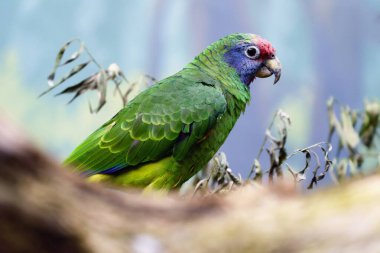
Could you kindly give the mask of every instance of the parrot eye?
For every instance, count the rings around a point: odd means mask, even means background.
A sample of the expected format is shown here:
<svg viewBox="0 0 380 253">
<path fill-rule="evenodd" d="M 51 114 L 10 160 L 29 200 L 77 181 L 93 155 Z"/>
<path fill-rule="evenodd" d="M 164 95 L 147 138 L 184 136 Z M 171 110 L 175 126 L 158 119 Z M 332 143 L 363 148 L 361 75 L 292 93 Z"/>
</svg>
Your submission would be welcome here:
<svg viewBox="0 0 380 253">
<path fill-rule="evenodd" d="M 260 50 L 256 47 L 255 46 L 251 46 L 246 49 L 245 53 L 247 57 L 253 59 L 257 59 L 260 54 Z"/>
</svg>

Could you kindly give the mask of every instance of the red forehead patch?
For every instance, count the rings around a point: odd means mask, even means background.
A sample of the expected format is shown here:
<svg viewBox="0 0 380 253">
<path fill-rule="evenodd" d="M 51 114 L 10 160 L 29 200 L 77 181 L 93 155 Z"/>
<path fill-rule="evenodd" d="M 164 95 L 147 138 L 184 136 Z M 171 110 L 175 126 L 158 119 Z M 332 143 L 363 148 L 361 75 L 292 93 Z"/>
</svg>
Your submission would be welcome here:
<svg viewBox="0 0 380 253">
<path fill-rule="evenodd" d="M 257 41 L 256 43 L 260 50 L 262 58 L 263 57 L 275 55 L 276 51 L 274 47 L 270 44 L 270 42 L 264 39 L 259 37 L 258 39 L 257 37 Z"/>
</svg>

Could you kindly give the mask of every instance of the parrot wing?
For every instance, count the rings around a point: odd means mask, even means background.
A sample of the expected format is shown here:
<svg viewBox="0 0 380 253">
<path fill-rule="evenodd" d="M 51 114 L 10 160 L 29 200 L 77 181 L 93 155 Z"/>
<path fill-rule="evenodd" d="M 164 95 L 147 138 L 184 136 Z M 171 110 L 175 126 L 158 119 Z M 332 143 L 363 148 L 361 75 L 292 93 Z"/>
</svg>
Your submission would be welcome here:
<svg viewBox="0 0 380 253">
<path fill-rule="evenodd" d="M 160 82 L 141 93 L 111 119 L 91 135 L 80 145 L 74 150 L 64 163 L 75 166 L 77 171 L 92 174 L 111 174 L 146 163 L 156 161 L 169 156 L 173 156 L 179 162 L 192 147 L 206 138 L 208 131 L 213 128 L 218 117 L 225 112 L 227 103 L 223 94 L 213 80 L 201 78 L 195 80 L 177 74 Z"/>
</svg>

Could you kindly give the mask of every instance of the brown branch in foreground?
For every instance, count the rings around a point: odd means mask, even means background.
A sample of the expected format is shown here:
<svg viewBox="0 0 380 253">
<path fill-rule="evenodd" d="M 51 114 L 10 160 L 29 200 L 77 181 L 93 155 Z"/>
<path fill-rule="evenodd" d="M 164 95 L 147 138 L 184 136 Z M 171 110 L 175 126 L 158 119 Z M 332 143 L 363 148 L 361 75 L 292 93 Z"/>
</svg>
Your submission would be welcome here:
<svg viewBox="0 0 380 253">
<path fill-rule="evenodd" d="M 29 143 L 11 126 L 0 119 L 0 252 L 116 252 L 298 252 L 373 252 L 379 249 L 380 219 L 380 176 L 375 176 L 338 187 L 321 191 L 303 196 L 294 193 L 291 186 L 281 186 L 269 189 L 257 189 L 248 185 L 241 190 L 232 192 L 226 195 L 215 195 L 207 198 L 195 199 L 180 198 L 175 195 L 163 196 L 143 196 L 139 194 L 107 189 L 100 185 L 90 185 L 63 169 Z"/>
</svg>

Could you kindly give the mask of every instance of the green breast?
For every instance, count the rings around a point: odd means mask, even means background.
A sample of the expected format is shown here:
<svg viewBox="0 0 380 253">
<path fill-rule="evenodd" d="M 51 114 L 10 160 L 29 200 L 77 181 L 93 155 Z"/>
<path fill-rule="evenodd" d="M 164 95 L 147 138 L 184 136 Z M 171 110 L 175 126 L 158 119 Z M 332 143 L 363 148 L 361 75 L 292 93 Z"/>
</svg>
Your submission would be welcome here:
<svg viewBox="0 0 380 253">
<path fill-rule="evenodd" d="M 226 98 L 228 102 L 228 106 L 226 111 L 217 121 L 214 128 L 210 130 L 205 139 L 197 144 L 197 146 L 192 149 L 187 156 L 183 161 L 179 161 L 177 167 L 181 171 L 182 177 L 182 183 L 186 181 L 201 169 L 209 162 L 225 141 L 240 115 L 245 110 L 246 104 L 245 102 L 235 99 L 232 95 L 228 94 Z"/>
</svg>

